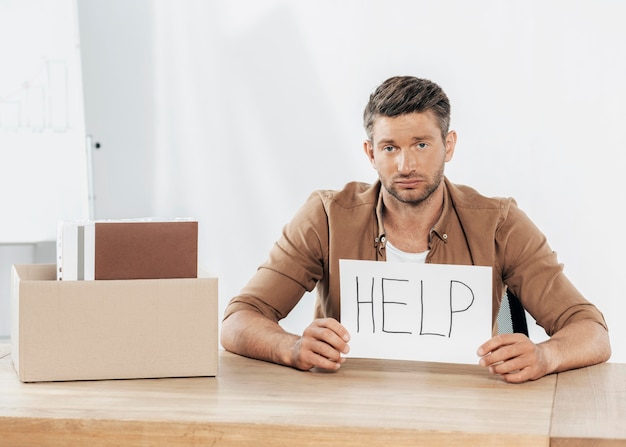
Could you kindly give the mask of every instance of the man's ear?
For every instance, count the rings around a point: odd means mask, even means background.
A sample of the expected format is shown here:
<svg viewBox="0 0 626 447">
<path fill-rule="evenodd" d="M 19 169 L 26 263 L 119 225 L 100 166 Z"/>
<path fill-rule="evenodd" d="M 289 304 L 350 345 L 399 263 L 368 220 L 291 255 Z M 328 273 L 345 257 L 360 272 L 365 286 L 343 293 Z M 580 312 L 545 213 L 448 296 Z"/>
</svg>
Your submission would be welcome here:
<svg viewBox="0 0 626 447">
<path fill-rule="evenodd" d="M 457 139 L 457 135 L 456 131 L 452 130 L 447 134 L 445 142 L 445 162 L 449 162 L 452 158 L 454 153 L 455 148 Z"/>
<path fill-rule="evenodd" d="M 363 144 L 363 147 L 364 151 L 372 166 L 376 169 L 376 166 L 374 158 L 373 147 L 372 142 L 369 140 L 365 140 Z"/>
</svg>

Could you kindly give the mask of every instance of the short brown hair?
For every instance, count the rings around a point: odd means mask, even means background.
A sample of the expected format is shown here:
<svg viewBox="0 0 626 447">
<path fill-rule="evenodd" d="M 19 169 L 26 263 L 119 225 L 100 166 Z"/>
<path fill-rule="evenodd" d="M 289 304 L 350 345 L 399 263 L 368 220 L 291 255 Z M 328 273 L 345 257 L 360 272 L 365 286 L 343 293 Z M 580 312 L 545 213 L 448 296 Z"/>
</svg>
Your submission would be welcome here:
<svg viewBox="0 0 626 447">
<path fill-rule="evenodd" d="M 368 139 L 372 140 L 372 130 L 374 122 L 377 116 L 394 117 L 410 113 L 432 111 L 437 119 L 441 130 L 443 139 L 447 136 L 450 123 L 450 103 L 446 94 L 437 84 L 428 80 L 410 76 L 398 76 L 386 79 L 371 95 L 363 113 L 364 126 Z"/>
</svg>

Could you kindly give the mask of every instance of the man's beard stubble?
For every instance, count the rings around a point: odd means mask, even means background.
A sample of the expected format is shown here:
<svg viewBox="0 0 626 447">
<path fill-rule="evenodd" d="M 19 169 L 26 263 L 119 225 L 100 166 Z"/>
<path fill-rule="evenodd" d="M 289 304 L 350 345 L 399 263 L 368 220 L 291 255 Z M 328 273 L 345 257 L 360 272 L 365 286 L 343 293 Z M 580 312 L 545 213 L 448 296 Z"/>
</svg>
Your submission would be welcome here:
<svg viewBox="0 0 626 447">
<path fill-rule="evenodd" d="M 435 177 L 427 178 L 427 182 L 425 184 L 426 189 L 418 196 L 414 197 L 403 197 L 403 195 L 409 195 L 414 191 L 406 190 L 401 193 L 401 192 L 394 188 L 394 180 L 401 179 L 409 179 L 413 177 L 410 175 L 400 175 L 389 181 L 387 184 L 383 183 L 383 186 L 390 195 L 400 202 L 414 206 L 418 206 L 427 201 L 438 188 L 443 180 L 443 166 Z M 409 193 L 407 194 L 401 194 L 403 193 Z"/>
</svg>

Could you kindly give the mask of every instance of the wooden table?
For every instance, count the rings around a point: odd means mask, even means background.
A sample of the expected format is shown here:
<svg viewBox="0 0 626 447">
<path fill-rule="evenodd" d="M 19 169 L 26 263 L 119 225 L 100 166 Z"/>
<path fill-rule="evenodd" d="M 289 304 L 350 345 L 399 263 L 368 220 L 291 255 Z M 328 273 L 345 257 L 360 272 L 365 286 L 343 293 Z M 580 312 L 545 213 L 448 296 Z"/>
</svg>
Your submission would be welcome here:
<svg viewBox="0 0 626 447">
<path fill-rule="evenodd" d="M 552 419 L 551 438 L 551 446 L 562 447 L 572 447 L 593 446 L 597 447 L 626 446 L 626 364 L 608 363 L 558 374 L 557 385 Z"/>
<path fill-rule="evenodd" d="M 577 402 L 560 395 L 556 375 L 520 385 L 507 384 L 476 366 L 356 359 L 349 359 L 338 372 L 303 372 L 238 356 L 221 351 L 218 377 L 212 378 L 160 379 L 41 383 L 20 383 L 8 354 L 0 359 L 0 443 L 3 447 L 14 446 L 212 445 L 336 446 L 417 445 L 440 446 L 549 446 L 553 405 L 561 406 L 564 418 L 557 424 L 559 441 L 569 442 L 579 434 L 570 430 L 578 423 L 568 419 L 570 414 L 581 415 L 576 411 Z M 567 386 L 587 387 L 590 377 L 599 372 L 593 395 L 604 394 L 602 382 L 608 377 L 618 391 L 625 369 L 612 365 L 600 365 L 566 377 Z M 596 401 L 618 405 L 624 411 L 623 388 L 620 397 Z M 626 435 L 623 429 L 614 433 L 624 440 Z"/>
</svg>

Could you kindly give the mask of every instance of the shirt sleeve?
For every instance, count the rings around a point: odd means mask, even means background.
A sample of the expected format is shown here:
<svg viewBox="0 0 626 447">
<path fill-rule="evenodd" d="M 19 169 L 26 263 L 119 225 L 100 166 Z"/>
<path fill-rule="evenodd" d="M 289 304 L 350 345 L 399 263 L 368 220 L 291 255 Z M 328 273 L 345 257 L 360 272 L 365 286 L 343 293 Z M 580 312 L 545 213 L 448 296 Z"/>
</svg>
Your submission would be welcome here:
<svg viewBox="0 0 626 447">
<path fill-rule="evenodd" d="M 505 283 L 519 298 L 525 308 L 533 317 L 539 325 L 543 327 L 548 335 L 552 335 L 567 325 L 579 320 L 593 320 L 606 329 L 607 325 L 601 312 L 583 296 L 564 274 L 563 265 L 558 261 L 557 254 L 549 246 L 546 238 L 523 211 L 519 209 L 512 199 L 496 235 L 496 248 L 499 259 L 504 259 L 502 274 Z"/>
<path fill-rule="evenodd" d="M 300 300 L 306 291 L 312 291 L 323 275 L 327 261 L 328 221 L 324 203 L 319 193 L 313 193 L 292 219 L 283 229 L 281 236 L 271 249 L 267 260 L 260 266 L 255 274 L 238 295 L 231 299 L 225 311 L 224 320 L 233 313 L 245 309 L 254 310 L 277 322 L 286 316 Z"/>
</svg>

